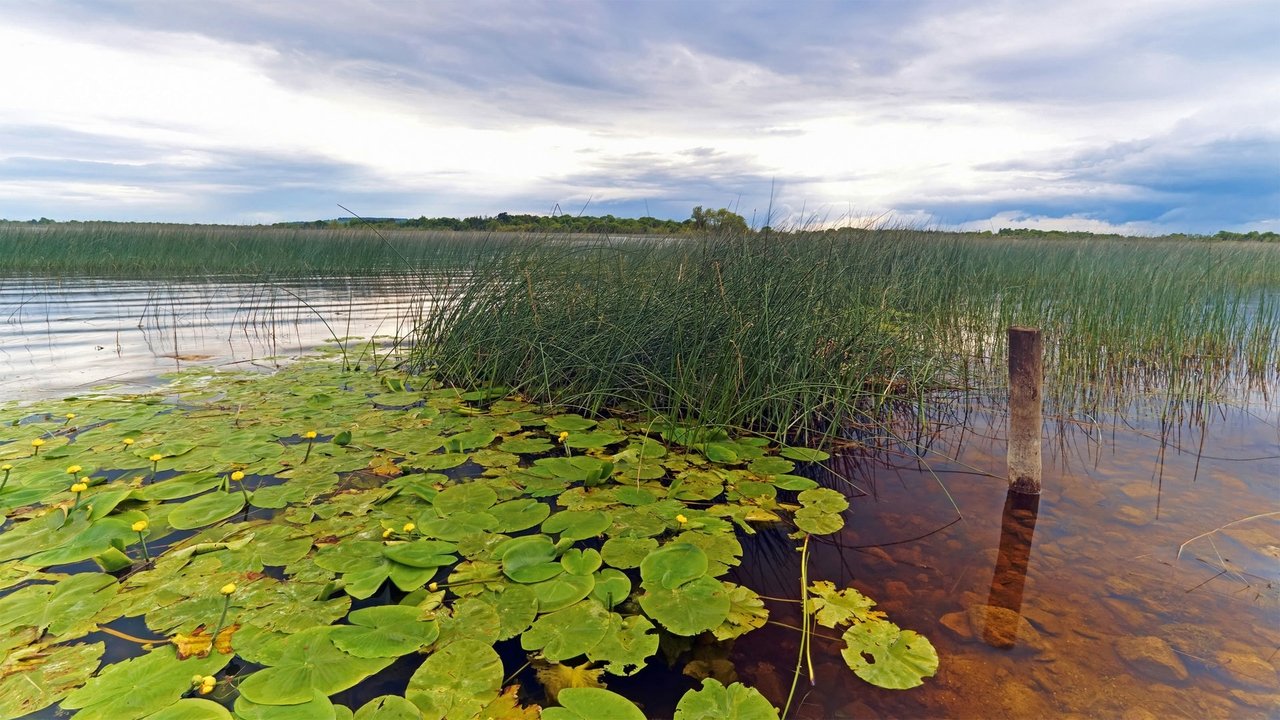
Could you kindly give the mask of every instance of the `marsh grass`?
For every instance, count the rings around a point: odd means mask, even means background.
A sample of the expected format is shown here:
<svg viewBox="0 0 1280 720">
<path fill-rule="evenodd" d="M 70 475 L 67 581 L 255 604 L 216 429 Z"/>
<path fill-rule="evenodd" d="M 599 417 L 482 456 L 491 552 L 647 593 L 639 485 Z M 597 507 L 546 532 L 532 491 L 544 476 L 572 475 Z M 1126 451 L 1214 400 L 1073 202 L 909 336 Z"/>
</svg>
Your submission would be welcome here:
<svg viewBox="0 0 1280 720">
<path fill-rule="evenodd" d="M 302 277 L 318 275 L 360 275 L 418 271 L 452 267 L 497 248 L 520 244 L 524 240 L 518 236 L 460 232 L 386 231 L 376 234 L 358 226 L 347 229 L 321 229 L 110 223 L 81 223 L 38 226 L 0 223 L 0 275 L 94 275 L 104 277 L 161 277 L 238 274 L 243 277 Z"/>
<path fill-rule="evenodd" d="M 1140 240 L 1108 241 L 1016 240 L 885 230 L 873 232 L 590 242 L 549 239 L 475 263 L 448 305 L 420 327 L 415 364 L 451 383 L 513 387 L 533 398 L 594 411 L 606 406 L 630 406 L 683 418 L 807 439 L 875 418 L 897 406 L 923 404 L 926 393 L 943 388 L 975 388 L 999 393 L 1004 379 L 1005 328 L 1014 324 L 1042 327 L 1046 334 L 1047 397 L 1050 413 L 1085 414 L 1127 407 L 1136 397 L 1151 396 L 1169 412 L 1185 401 L 1223 398 L 1275 380 L 1280 336 L 1280 250 L 1262 244 Z"/>
</svg>

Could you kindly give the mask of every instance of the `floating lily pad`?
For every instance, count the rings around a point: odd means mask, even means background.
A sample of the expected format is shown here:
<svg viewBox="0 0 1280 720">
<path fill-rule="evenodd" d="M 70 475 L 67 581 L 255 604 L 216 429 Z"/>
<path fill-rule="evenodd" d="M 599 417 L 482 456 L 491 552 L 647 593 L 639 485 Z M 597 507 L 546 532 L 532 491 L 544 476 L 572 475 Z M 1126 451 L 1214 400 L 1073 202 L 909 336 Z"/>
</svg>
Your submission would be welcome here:
<svg viewBox="0 0 1280 720">
<path fill-rule="evenodd" d="M 555 561 L 557 551 L 554 543 L 546 535 L 534 535 L 516 538 L 503 544 L 501 557 L 503 573 L 517 582 L 526 583 L 535 583 L 544 581 L 564 572 L 564 567 Z"/>
<path fill-rule="evenodd" d="M 135 720 L 174 704 L 190 689 L 192 675 L 211 675 L 222 669 L 232 657 L 215 652 L 204 658 L 178 659 L 173 646 L 162 646 L 139 657 L 106 666 L 101 672 L 62 700 L 61 707 L 79 711 L 75 716 L 84 720 Z"/>
<path fill-rule="evenodd" d="M 736 682 L 726 687 L 715 679 L 705 678 L 700 689 L 687 692 L 677 704 L 674 720 L 778 720 L 780 714 L 759 691 Z"/>
<path fill-rule="evenodd" d="M 782 457 L 802 462 L 823 462 L 829 459 L 830 455 L 824 451 L 809 448 L 795 447 L 788 447 L 780 449 L 779 453 Z"/>
<path fill-rule="evenodd" d="M 646 617 L 639 615 L 624 617 L 612 612 L 609 617 L 609 627 L 604 636 L 599 642 L 587 651 L 588 657 L 592 662 L 603 663 L 605 671 L 617 675 L 633 675 L 645 667 L 646 661 L 657 652 L 659 644 L 659 636 L 653 623 Z"/>
<path fill-rule="evenodd" d="M 154 714 L 147 716 L 146 720 L 232 720 L 232 714 L 221 705 L 215 702 L 199 698 L 185 698 L 172 705 Z M 245 720 L 252 720 L 254 716 L 241 713 L 241 717 Z"/>
<path fill-rule="evenodd" d="M 13 718 L 23 717 L 41 710 L 60 700 L 71 690 L 84 684 L 97 668 L 105 646 L 100 642 L 91 644 L 81 644 L 48 648 L 39 646 L 10 652 L 2 669 L 3 675 L 0 679 L 0 717 Z"/>
<path fill-rule="evenodd" d="M 274 705 L 253 703 L 242 695 L 237 698 L 234 706 L 236 714 L 241 720 L 338 720 L 336 708 L 326 695 L 319 691 L 313 691 L 311 699 L 305 702 L 291 705 Z"/>
<path fill-rule="evenodd" d="M 395 562 L 417 568 L 433 568 L 451 565 L 459 559 L 454 554 L 457 550 L 456 544 L 447 542 L 432 540 L 419 540 L 411 542 L 388 545 L 383 550 L 384 555 Z"/>
<path fill-rule="evenodd" d="M 353 720 L 421 720 L 422 714 L 418 707 L 408 700 L 402 697 L 393 695 L 384 695 L 370 701 L 354 712 Z"/>
<path fill-rule="evenodd" d="M 612 608 L 623 601 L 631 594 L 631 582 L 627 575 L 618 570 L 611 568 L 606 568 L 595 574 L 595 584 L 590 595 L 598 600 L 608 608 Z"/>
<path fill-rule="evenodd" d="M 557 697 L 562 706 L 545 708 L 541 711 L 543 720 L 645 720 L 645 714 L 630 701 L 618 694 L 601 688 L 564 688 Z"/>
<path fill-rule="evenodd" d="M 492 488 L 485 484 L 474 482 L 460 484 L 453 485 L 441 491 L 433 500 L 433 505 L 441 517 L 448 518 L 456 513 L 485 511 L 497 502 L 497 494 Z"/>
<path fill-rule="evenodd" d="M 356 657 L 365 658 L 393 658 L 415 651 L 432 643 L 440 633 L 439 628 L 434 621 L 420 621 L 418 608 L 402 606 L 376 606 L 353 611 L 347 616 L 351 625 L 334 627 L 329 637 L 337 648 Z"/>
<path fill-rule="evenodd" d="M 331 640 L 331 634 L 336 628 L 328 626 L 304 630 L 272 643 L 263 650 L 263 659 L 267 667 L 246 677 L 239 685 L 240 694 L 251 702 L 263 705 L 292 705 L 311 701 L 316 691 L 328 695 L 354 686 L 366 677 L 382 669 L 391 663 L 393 658 L 360 658 L 338 649 Z"/>
<path fill-rule="evenodd" d="M 420 709 L 425 719 L 438 720 L 445 718 L 468 718 L 477 715 L 481 709 L 498 695 L 503 678 L 503 668 L 500 658 L 490 645 L 476 640 L 461 639 L 451 644 L 427 658 L 410 679 L 404 696 Z"/>
<path fill-rule="evenodd" d="M 545 503 L 529 498 L 522 498 L 496 504 L 485 511 L 497 518 L 498 524 L 492 529 L 496 532 L 507 533 L 514 533 L 537 526 L 551 514 L 551 507 Z"/>
<path fill-rule="evenodd" d="M 641 575 L 645 588 L 654 587 L 672 589 L 706 575 L 709 563 L 706 553 L 698 547 L 690 543 L 670 543 L 646 555 L 640 566 Z"/>
<path fill-rule="evenodd" d="M 610 626 L 610 613 L 598 602 L 587 600 L 541 616 L 533 624 L 521 637 L 521 647 L 528 651 L 539 650 L 546 659 L 552 662 L 560 662 L 586 653 L 603 639 Z"/>
<path fill-rule="evenodd" d="M 893 623 L 880 619 L 873 620 L 855 623 L 843 635 L 846 646 L 841 653 L 847 664 L 859 677 L 876 686 L 891 689 L 905 689 L 921 685 L 924 678 L 934 676 L 939 663 L 936 651 L 928 639 L 910 630 L 903 630 Z"/>
<path fill-rule="evenodd" d="M 589 595 L 594 588 L 595 578 L 591 575 L 584 576 L 565 573 L 531 586 L 537 595 L 541 612 L 551 612 L 568 606 L 581 600 Z"/>
<path fill-rule="evenodd" d="M 230 492 L 214 491 L 185 502 L 169 513 L 168 522 L 173 528 L 182 530 L 199 528 L 226 519 L 234 515 L 244 507 L 244 498 L 241 492 Z"/>
<path fill-rule="evenodd" d="M 582 540 L 601 534 L 611 523 L 610 517 L 606 513 L 599 511 L 563 511 L 553 515 L 543 522 L 541 528 L 544 533 L 558 533 L 562 540 Z"/>
<path fill-rule="evenodd" d="M 709 577 L 704 576 L 673 589 L 666 588 L 659 585 L 648 589 L 640 598 L 640 604 L 647 615 L 662 625 L 675 635 L 690 636 L 719 627 L 727 618 L 731 607 L 729 596 L 721 582 Z"/>
<path fill-rule="evenodd" d="M 560 558 L 560 562 L 567 572 L 576 575 L 590 575 L 600 568 L 602 562 L 600 553 L 593 549 L 582 549 L 574 548 L 565 552 Z"/>
</svg>

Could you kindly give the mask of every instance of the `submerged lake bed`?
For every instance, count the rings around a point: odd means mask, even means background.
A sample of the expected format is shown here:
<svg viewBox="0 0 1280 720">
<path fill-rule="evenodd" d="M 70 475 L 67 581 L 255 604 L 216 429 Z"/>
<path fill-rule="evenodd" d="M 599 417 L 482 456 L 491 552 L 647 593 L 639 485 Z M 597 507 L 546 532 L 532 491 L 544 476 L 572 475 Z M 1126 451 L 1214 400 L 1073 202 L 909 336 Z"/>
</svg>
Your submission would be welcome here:
<svg viewBox="0 0 1280 720">
<path fill-rule="evenodd" d="M 1042 495 L 1013 502 L 1006 494 L 1004 390 L 976 367 L 997 364 L 991 324 L 956 328 L 958 352 L 988 379 L 956 390 L 954 377 L 876 408 L 886 420 L 807 440 L 702 428 L 630 407 L 596 410 L 587 403 L 561 405 L 489 382 L 442 384 L 414 357 L 413 332 L 443 315 L 474 324 L 498 310 L 459 281 L 421 274 L 277 278 L 270 281 L 13 277 L 0 287 L 0 411 L 5 419 L 0 458 L 17 472 L 0 496 L 8 519 L 0 531 L 0 623 L 18 644 L 3 650 L 15 664 L 38 650 L 62 661 L 101 641 L 103 669 L 38 682 L 88 719 L 123 712 L 111 690 L 128 658 L 147 658 L 168 681 L 165 699 L 136 717 L 177 710 L 262 718 L 287 710 L 337 718 L 379 710 L 464 717 L 501 706 L 611 710 L 613 695 L 555 695 L 564 688 L 607 686 L 649 717 L 667 717 L 738 698 L 759 717 L 909 717 L 1271 717 L 1280 705 L 1280 414 L 1275 405 L 1274 294 L 1238 305 L 1260 319 L 1229 326 L 1234 309 L 1205 309 L 1215 331 L 1180 368 L 1135 365 L 1111 347 L 1101 359 L 1061 342 L 1051 347 Z M 213 633 L 227 583 L 232 654 L 177 662 L 105 631 L 30 618 L 8 607 L 39 593 L 57 598 L 76 572 L 92 580 L 96 618 L 108 629 L 155 640 Z M 553 329 L 552 298 L 568 309 L 612 291 L 576 279 L 502 281 L 476 276 L 527 304 L 531 320 Z M 317 697 L 261 691 L 303 644 L 333 655 L 343 680 L 311 683 Z M 452 372 L 499 363 L 503 351 L 476 332 L 438 363 Z M 395 608 L 419 640 L 372 652 L 346 634 L 382 635 L 379 607 Z M 484 688 L 431 696 L 446 660 L 485 676 Z M 709 303 L 727 292 L 729 260 L 718 254 L 689 277 L 710 284 Z M 833 367 L 854 364 L 852 354 L 823 333 L 813 355 Z M 215 690 L 206 696 L 177 670 L 197 661 L 210 665 Z M 874 331 L 912 336 L 909 312 L 877 316 Z M 575 625 L 603 631 L 562 648 L 548 638 Z M 145 517 L 156 565 L 148 568 L 133 524 Z M 72 463 L 88 473 L 84 497 L 65 488 Z M 1090 390 L 1086 377 L 1123 378 L 1129 389 Z M 1231 337 L 1248 353 L 1214 360 L 1210 352 Z M 872 372 L 863 379 L 874 398 L 897 387 Z M 515 350 L 544 340 L 530 336 L 490 335 Z M 279 616 L 296 601 L 314 617 L 293 624 Z M 695 608 L 723 598 L 727 614 L 699 618 Z M 605 324 L 611 310 L 601 301 L 580 322 Z M 13 666 L 0 680 L 13 704 L 18 680 Z M 749 366 L 740 336 L 727 367 Z M 511 615 L 516 600 L 538 609 L 526 620 Z M 30 717 L 50 716 L 60 706 L 46 703 Z M 198 593 L 171 585 L 198 577 Z M 67 527 L 35 528 L 65 515 Z"/>
</svg>

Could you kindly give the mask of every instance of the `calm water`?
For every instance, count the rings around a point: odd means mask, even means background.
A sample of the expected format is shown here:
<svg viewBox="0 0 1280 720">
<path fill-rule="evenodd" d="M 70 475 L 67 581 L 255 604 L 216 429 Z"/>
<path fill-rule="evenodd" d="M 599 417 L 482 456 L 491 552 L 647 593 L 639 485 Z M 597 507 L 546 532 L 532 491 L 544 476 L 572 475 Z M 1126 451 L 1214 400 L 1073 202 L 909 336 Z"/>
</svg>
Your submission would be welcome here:
<svg viewBox="0 0 1280 720">
<path fill-rule="evenodd" d="M 101 385 L 154 384 L 156 376 L 194 363 L 239 368 L 258 366 L 265 368 L 336 338 L 406 335 L 422 312 L 421 285 L 411 285 L 405 278 L 328 278 L 260 283 L 214 278 L 197 282 L 167 281 L 162 283 L 88 278 L 42 279 L 0 278 L 0 401 L 65 395 Z"/>
<path fill-rule="evenodd" d="M 1023 509 L 1005 529 L 1004 417 L 988 409 L 971 407 L 967 415 L 957 410 L 953 426 L 932 434 L 927 451 L 906 444 L 870 456 L 847 456 L 836 467 L 857 486 L 844 533 L 813 556 L 809 577 L 851 583 L 876 599 L 898 624 L 929 636 L 942 657 L 938 675 L 920 688 L 904 692 L 878 690 L 849 676 L 834 642 L 816 642 L 817 686 L 796 691 L 809 691 L 799 717 L 949 717 L 1263 718 L 1280 716 L 1280 413 L 1260 407 L 1214 410 L 1209 424 L 1161 434 L 1159 423 L 1138 421 L 1092 426 L 1069 424 L 1046 435 L 1044 488 L 1032 528 Z M 795 657 L 796 633 L 771 626 L 740 639 L 733 655 L 741 678 L 762 688 L 776 703 L 784 702 Z M 794 542 L 764 537 L 757 542 L 774 563 L 745 569 L 741 576 L 762 592 L 784 593 L 799 575 Z M 997 637 L 1002 625 L 1016 634 L 1011 646 Z M 1017 608 L 993 616 L 988 605 Z"/>
<path fill-rule="evenodd" d="M 1089 424 L 1047 421 L 1044 490 L 1036 508 L 1005 508 L 1004 417 L 991 399 L 955 399 L 917 439 L 839 457 L 834 468 L 847 480 L 825 479 L 853 496 L 840 537 L 814 549 L 809 577 L 854 585 L 881 602 L 893 621 L 929 636 L 941 654 L 940 673 L 921 688 L 903 692 L 877 690 L 850 674 L 839 655 L 839 643 L 815 639 L 816 687 L 802 679 L 794 717 L 958 717 L 1257 718 L 1280 716 L 1280 412 L 1256 392 L 1241 406 L 1207 408 L 1200 423 L 1165 429 L 1144 415 Z M 157 375 L 192 364 L 267 368 L 336 336 L 403 335 L 429 307 L 401 280 L 341 278 L 272 284 L 224 281 L 158 284 L 108 280 L 0 280 L 0 400 L 66 395 L 104 384 L 153 385 Z M 786 700 L 799 634 L 771 625 L 739 639 L 730 656 L 737 678 L 755 685 L 780 707 Z M 766 595 L 795 597 L 799 573 L 794 541 L 764 531 L 745 542 L 748 560 L 736 577 Z M 796 606 L 770 602 L 773 619 L 798 625 Z M 663 675 L 673 702 L 693 680 Z M 654 693 L 649 708 L 660 714 L 666 700 Z"/>
</svg>

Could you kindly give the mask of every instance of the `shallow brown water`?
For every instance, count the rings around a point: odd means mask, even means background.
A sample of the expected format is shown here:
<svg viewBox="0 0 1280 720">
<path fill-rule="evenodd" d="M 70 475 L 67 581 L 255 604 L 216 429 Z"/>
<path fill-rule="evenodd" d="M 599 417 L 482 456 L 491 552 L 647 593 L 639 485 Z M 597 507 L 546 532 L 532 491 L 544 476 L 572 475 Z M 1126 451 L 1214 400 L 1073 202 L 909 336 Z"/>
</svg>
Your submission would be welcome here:
<svg viewBox="0 0 1280 720">
<path fill-rule="evenodd" d="M 839 468 L 867 494 L 854 498 L 839 541 L 819 548 L 811 557 L 810 578 L 852 584 L 875 599 L 899 625 L 929 636 L 942 658 L 938 674 L 919 688 L 905 691 L 878 690 L 851 675 L 839 656 L 840 642 L 814 641 L 815 687 L 803 676 L 795 697 L 805 697 L 795 717 L 1012 718 L 1067 717 L 1146 718 L 1266 718 L 1280 712 L 1280 414 L 1255 407 L 1248 411 L 1218 408 L 1206 428 L 1184 427 L 1161 442 L 1158 422 L 1046 428 L 1044 489 L 1032 529 L 1027 511 L 1002 535 L 1005 500 L 1003 418 L 986 410 L 971 411 L 965 424 L 937 432 L 920 462 L 899 451 L 890 465 L 847 457 Z M 798 633 L 771 626 L 740 639 L 733 655 L 741 680 L 757 685 L 781 707 L 795 666 Z M 774 562 L 745 569 L 742 577 L 763 593 L 797 595 L 798 555 L 789 541 L 763 537 L 746 555 L 758 550 Z M 772 602 L 773 618 L 799 625 L 794 607 Z M 1018 565 L 1026 568 L 1018 598 Z"/>
</svg>

